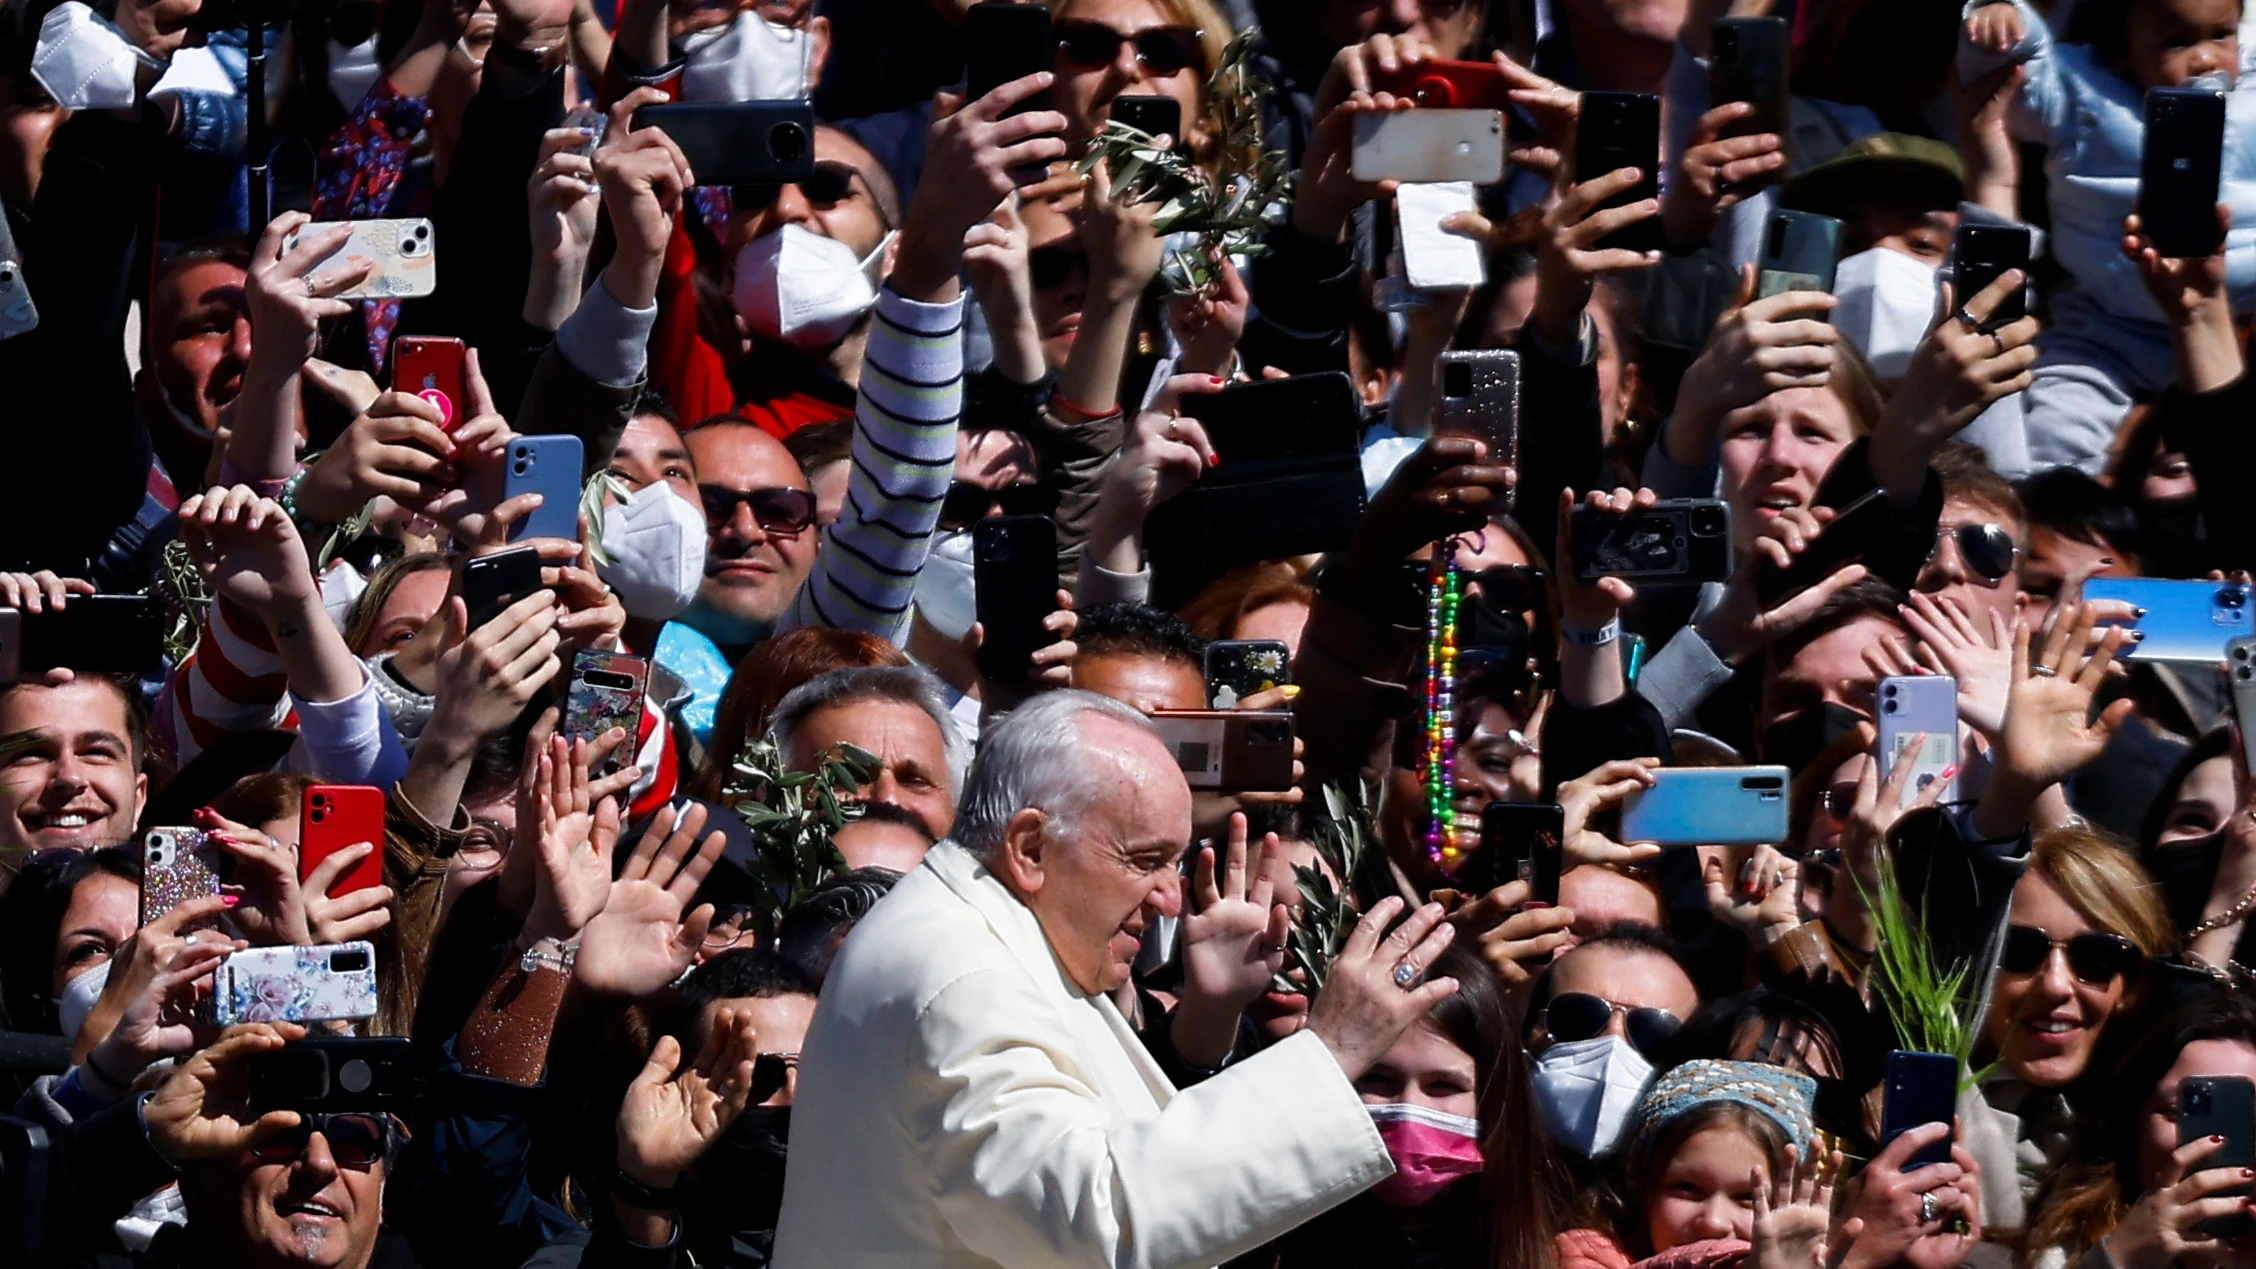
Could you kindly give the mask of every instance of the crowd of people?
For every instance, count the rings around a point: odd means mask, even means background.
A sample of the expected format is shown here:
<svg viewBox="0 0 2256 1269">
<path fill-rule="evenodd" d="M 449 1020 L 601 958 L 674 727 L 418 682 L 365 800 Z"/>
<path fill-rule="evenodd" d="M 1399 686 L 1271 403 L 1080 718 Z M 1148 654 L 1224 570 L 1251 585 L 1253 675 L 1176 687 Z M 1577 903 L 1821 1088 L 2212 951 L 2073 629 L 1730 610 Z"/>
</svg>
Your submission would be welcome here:
<svg viewBox="0 0 2256 1269">
<path fill-rule="evenodd" d="M 971 93 L 984 53 L 968 0 L 0 0 L 0 418 L 25 482 L 0 529 L 0 1240 L 0 1263 L 44 1266 L 1100 1265 L 1552 1269 L 2221 1269 L 2256 1266 L 2255 1076 L 2256 792 L 2225 645 L 2252 631 L 2256 390 L 2243 353 L 2256 241 L 2256 77 L 2232 0 L 1045 0 L 1055 66 Z M 1494 88 L 1505 175 L 1435 226 L 1361 157 L 1377 118 L 1415 109 L 1421 67 Z M 2137 216 L 2148 92 L 2223 95 L 2216 254 L 2166 257 Z M 788 184 L 706 184 L 651 106 L 810 103 L 812 161 Z M 1630 814 L 1685 768 L 1762 768 L 1784 832 L 1636 833 Z M 1590 528 L 1684 498 L 1729 544 L 1724 566 L 1626 578 L 1589 565 Z M 238 1000 L 220 983 L 261 948 L 336 948 L 375 992 L 366 1010 Z M 1793 90 L 1782 116 L 1709 96 L 1719 21 L 1782 18 Z M 1662 146 L 1650 168 L 1578 171 L 1585 93 L 1657 97 Z M 1171 102 L 1182 135 L 1134 136 L 1152 167 L 1257 204 L 1200 218 L 1125 168 L 1120 99 Z M 1291 777 L 1233 783 L 1178 728 L 1255 738 L 1290 720 Z M 1517 402 L 1465 423 L 1442 368 L 1476 349 L 1516 353 Z M 1839 222 L 1832 277 L 1766 272 L 1781 210 Z M 1969 226 L 2030 230 L 2031 264 L 1961 287 L 1953 244 Z M 314 855 L 308 797 L 380 790 L 368 838 Z M 1056 534 L 1058 571 L 1006 600 L 998 524 Z M 1472 246 L 1484 284 L 1412 286 L 1404 257 L 1437 234 Z M 2210 624 L 2187 636 L 2108 584 L 2181 581 Z M 1264 682 L 1217 694 L 1210 648 L 1282 647 Z M 579 453 L 574 508 L 521 482 L 530 454 Z M 1895 726 L 1898 687 L 1947 680 L 1938 734 Z M 463 350 L 454 390 L 413 381 L 402 340 Z M 117 596 L 145 596 L 129 626 L 37 637 Z M 422 246 L 386 256 L 341 222 L 419 222 Z M 1918 1053 L 1956 1072 L 1908 1123 Z M 591 724 L 580 702 L 621 666 L 633 694 Z M 1501 866 L 1527 811 L 1556 825 Z M 436 284 L 368 290 L 412 262 Z"/>
</svg>

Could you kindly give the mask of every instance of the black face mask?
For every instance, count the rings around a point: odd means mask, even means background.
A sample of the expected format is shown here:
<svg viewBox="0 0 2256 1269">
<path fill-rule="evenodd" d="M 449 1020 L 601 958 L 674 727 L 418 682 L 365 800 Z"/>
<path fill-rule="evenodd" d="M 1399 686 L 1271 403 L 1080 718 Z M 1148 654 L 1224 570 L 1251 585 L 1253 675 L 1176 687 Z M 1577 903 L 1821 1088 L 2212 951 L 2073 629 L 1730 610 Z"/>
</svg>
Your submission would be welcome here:
<svg viewBox="0 0 2256 1269">
<path fill-rule="evenodd" d="M 2145 502 L 2138 510 L 2141 533 L 2140 552 L 2147 574 L 2167 577 L 2194 576 L 2204 534 L 2202 516 L 2197 496 Z"/>
<path fill-rule="evenodd" d="M 744 1109 L 733 1124 L 696 1161 L 694 1184 L 684 1199 L 685 1220 L 701 1242 L 749 1231 L 772 1232 L 777 1222 L 783 1191 L 791 1107 L 753 1107 Z"/>
<path fill-rule="evenodd" d="M 2197 924 L 2208 901 L 2222 857 L 2224 833 L 2221 829 L 2205 837 L 2181 841 L 2146 853 L 2145 864 L 2160 886 L 2173 923 L 2181 931 Z"/>
<path fill-rule="evenodd" d="M 1815 709 L 1806 710 L 1794 718 L 1775 723 L 1766 728 L 1759 743 L 1762 762 L 1783 765 L 1798 775 L 1828 747 L 1844 735 L 1853 734 L 1863 717 L 1842 704 L 1827 702 Z"/>
<path fill-rule="evenodd" d="M 1468 594 L 1461 600 L 1457 631 L 1460 648 L 1497 649 L 1497 659 L 1503 663 L 1517 665 L 1526 659 L 1531 636 L 1528 623 L 1520 612 L 1495 608 L 1480 596 Z"/>
</svg>

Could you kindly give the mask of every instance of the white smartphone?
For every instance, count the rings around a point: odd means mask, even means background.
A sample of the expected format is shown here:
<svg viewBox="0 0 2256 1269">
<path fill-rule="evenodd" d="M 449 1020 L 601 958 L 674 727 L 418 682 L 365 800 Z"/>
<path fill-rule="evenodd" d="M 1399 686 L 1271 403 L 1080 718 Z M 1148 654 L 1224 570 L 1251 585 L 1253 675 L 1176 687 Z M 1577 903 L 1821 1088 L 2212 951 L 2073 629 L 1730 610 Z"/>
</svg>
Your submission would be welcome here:
<svg viewBox="0 0 2256 1269">
<path fill-rule="evenodd" d="M 315 271 L 355 255 L 375 260 L 376 268 L 361 284 L 339 293 L 339 299 L 412 298 L 431 295 L 436 289 L 435 241 L 432 224 L 427 218 L 309 223 L 285 239 L 281 249 L 285 254 L 293 249 L 301 236 L 343 223 L 351 225 L 351 234 L 341 245 L 315 266 Z"/>
<path fill-rule="evenodd" d="M 1472 182 L 1459 181 L 1427 184 L 1407 183 L 1398 187 L 1395 200 L 1405 277 L 1414 290 L 1452 290 L 1477 288 L 1487 281 L 1484 252 L 1477 240 L 1442 230 L 1441 221 L 1457 212 L 1478 210 Z"/>
<path fill-rule="evenodd" d="M 1357 181 L 1374 182 L 1385 180 L 1420 183 L 1467 182 L 1482 186 L 1500 182 L 1505 168 L 1504 125 L 1500 111 L 1445 108 L 1357 114 L 1350 170 Z"/>
<path fill-rule="evenodd" d="M 1915 770 L 1903 789 L 1901 805 L 1907 805 L 1958 762 L 1958 709 L 1955 680 L 1946 676 L 1923 675 L 1883 677 L 1878 684 L 1880 752 L 1884 760 L 1880 778 L 1884 784 L 1901 762 L 1911 762 Z M 1940 798 L 1944 802 L 1956 801 L 1959 783 L 1954 772 Z M 1915 753 L 1908 752 L 1913 735 L 1926 736 Z"/>
</svg>

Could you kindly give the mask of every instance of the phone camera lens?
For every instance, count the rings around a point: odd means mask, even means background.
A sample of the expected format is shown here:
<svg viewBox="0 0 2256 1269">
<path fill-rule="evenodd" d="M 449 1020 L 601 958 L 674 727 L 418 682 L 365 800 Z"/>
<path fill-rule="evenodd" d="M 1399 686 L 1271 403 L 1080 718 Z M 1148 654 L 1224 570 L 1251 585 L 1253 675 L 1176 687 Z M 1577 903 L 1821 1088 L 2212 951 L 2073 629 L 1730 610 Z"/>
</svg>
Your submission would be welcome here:
<svg viewBox="0 0 2256 1269">
<path fill-rule="evenodd" d="M 514 465 L 513 471 L 519 475 L 523 475 L 528 472 L 529 466 L 524 460 L 520 459 Z"/>
<path fill-rule="evenodd" d="M 797 162 L 808 153 L 808 138 L 805 129 L 797 123 L 787 122 L 776 125 L 769 134 L 769 148 L 771 157 L 782 162 Z"/>
<path fill-rule="evenodd" d="M 1701 507 L 1695 509 L 1691 516 L 1691 529 L 1695 535 L 1705 537 L 1714 537 L 1723 535 L 1726 530 L 1726 513 L 1719 507 Z"/>
<path fill-rule="evenodd" d="M 2230 609 L 2237 609 L 2243 606 L 2246 598 L 2238 587 L 2228 587 L 2218 592 L 2218 601 L 2220 606 Z"/>
<path fill-rule="evenodd" d="M 325 811 L 317 808 L 308 813 L 311 821 L 318 824 L 325 820 Z"/>
</svg>

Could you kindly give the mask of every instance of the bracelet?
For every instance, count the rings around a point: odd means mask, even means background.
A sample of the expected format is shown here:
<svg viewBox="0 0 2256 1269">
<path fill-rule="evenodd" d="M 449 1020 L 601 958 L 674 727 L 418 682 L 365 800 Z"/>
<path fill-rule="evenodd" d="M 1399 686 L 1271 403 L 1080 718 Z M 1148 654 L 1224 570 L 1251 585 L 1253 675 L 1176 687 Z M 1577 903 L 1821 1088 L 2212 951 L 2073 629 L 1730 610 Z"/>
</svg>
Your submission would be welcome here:
<svg viewBox="0 0 2256 1269">
<path fill-rule="evenodd" d="M 81 1065 L 97 1077 L 105 1084 L 117 1090 L 122 1094 L 130 1091 L 133 1083 L 131 1079 L 120 1080 L 101 1067 L 95 1059 L 98 1047 L 90 1051 Z"/>
<path fill-rule="evenodd" d="M 1092 410 L 1075 403 L 1059 390 L 1053 390 L 1049 399 L 1051 404 L 1080 417 L 1091 420 L 1105 418 L 1121 412 L 1117 405 L 1111 409 L 1102 411 Z"/>
<path fill-rule="evenodd" d="M 576 963 L 577 942 L 567 943 L 545 937 L 535 940 L 524 948 L 519 960 L 520 972 L 529 975 L 546 966 L 568 976 Z M 544 943 L 556 950 L 543 950 Z"/>
<path fill-rule="evenodd" d="M 632 1207 L 643 1210 L 660 1212 L 676 1210 L 679 1205 L 678 1188 L 671 1186 L 660 1189 L 654 1189 L 635 1180 L 614 1163 L 608 1188 L 612 1197 Z"/>
<path fill-rule="evenodd" d="M 2252 886 L 2229 908 L 2213 917 L 2203 919 L 2187 932 L 2186 937 L 2189 941 L 2204 934 L 2231 926 L 2247 916 L 2251 909 L 2256 909 L 2256 886 Z"/>
<path fill-rule="evenodd" d="M 1571 643 L 1586 647 L 1600 647 L 1615 642 L 1623 632 L 1618 615 L 1594 631 L 1580 630 L 1562 625 L 1560 629 L 1562 637 Z"/>
</svg>

